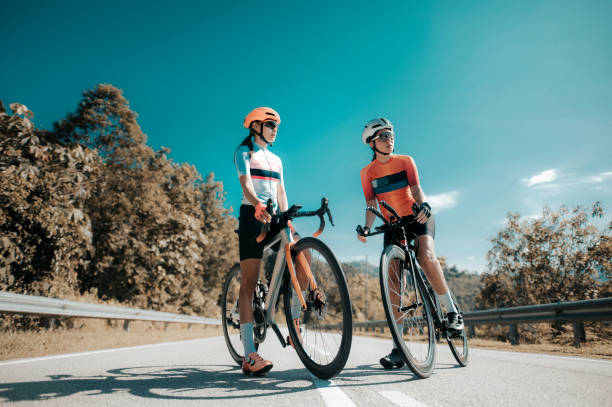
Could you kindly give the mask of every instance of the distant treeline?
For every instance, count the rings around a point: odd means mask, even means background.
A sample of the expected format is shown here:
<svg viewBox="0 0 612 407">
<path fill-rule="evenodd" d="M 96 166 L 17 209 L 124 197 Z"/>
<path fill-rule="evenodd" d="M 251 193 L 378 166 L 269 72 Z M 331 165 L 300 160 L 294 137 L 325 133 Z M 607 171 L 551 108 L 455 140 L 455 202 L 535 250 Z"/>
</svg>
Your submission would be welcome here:
<svg viewBox="0 0 612 407">
<path fill-rule="evenodd" d="M 85 92 L 75 112 L 55 124 L 51 131 L 38 129 L 31 122 L 33 113 L 18 103 L 10 104 L 11 116 L 0 102 L 0 289 L 20 293 L 66 298 L 86 295 L 151 309 L 185 313 L 216 314 L 217 298 L 224 274 L 237 259 L 236 220 L 223 206 L 225 194 L 221 183 L 216 181 L 212 172 L 204 180 L 192 165 L 175 163 L 167 158 L 168 149 L 155 150 L 150 147 L 121 91 L 111 85 L 101 85 Z"/>
</svg>

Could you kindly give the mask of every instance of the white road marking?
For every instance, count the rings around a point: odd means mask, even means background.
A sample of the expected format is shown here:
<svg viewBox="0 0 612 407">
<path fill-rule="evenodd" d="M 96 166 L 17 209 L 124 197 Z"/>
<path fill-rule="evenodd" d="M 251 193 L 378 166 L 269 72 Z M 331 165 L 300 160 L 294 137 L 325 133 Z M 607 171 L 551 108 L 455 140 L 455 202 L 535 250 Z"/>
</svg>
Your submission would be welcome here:
<svg viewBox="0 0 612 407">
<path fill-rule="evenodd" d="M 202 339 L 195 339 L 182 341 L 168 342 L 161 343 L 119 348 L 73 353 L 63 354 L 39 357 L 37 358 L 30 358 L 10 360 L 0 362 L 0 366 L 26 363 L 65 358 L 73 357 L 94 355 L 118 351 L 122 351 L 142 349 L 161 346 L 172 345 L 197 341 L 206 340 L 207 338 Z"/>
<path fill-rule="evenodd" d="M 523 352 L 496 350 L 477 348 L 478 347 L 472 348 L 470 346 L 470 352 L 482 353 L 495 354 L 506 356 L 510 356 L 514 355 L 521 356 L 527 356 L 540 358 L 545 359 L 560 360 L 575 361 L 590 362 L 604 364 L 612 364 L 612 360 L 590 358 L 586 358 L 575 356 L 554 355 L 548 354 L 537 353 Z"/>
<path fill-rule="evenodd" d="M 335 383 L 330 380 L 323 380 L 311 374 L 312 380 L 322 397 L 326 405 L 330 407 L 343 406 L 357 406 L 353 402 Z"/>
<path fill-rule="evenodd" d="M 401 407 L 427 407 L 427 405 L 416 400 L 408 396 L 404 393 L 399 391 L 382 391 L 378 393 L 380 394 L 394 404 Z"/>
</svg>

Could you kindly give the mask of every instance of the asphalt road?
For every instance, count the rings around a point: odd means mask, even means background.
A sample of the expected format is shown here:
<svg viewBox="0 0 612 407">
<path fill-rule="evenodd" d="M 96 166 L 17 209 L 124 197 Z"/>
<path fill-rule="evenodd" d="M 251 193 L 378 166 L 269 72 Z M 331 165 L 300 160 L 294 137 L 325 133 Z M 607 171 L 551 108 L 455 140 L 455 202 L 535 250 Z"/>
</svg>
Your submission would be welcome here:
<svg viewBox="0 0 612 407">
<path fill-rule="evenodd" d="M 329 382 L 316 379 L 303 367 L 292 348 L 282 349 L 272 335 L 260 348 L 261 354 L 275 363 L 274 369 L 262 378 L 245 377 L 229 356 L 222 337 L 102 351 L 0 362 L 0 403 L 18 406 L 180 406 L 198 405 L 265 406 L 449 406 L 612 406 L 612 361 L 472 349 L 470 364 L 463 369 L 457 366 L 447 346 L 439 346 L 435 371 L 429 379 L 418 379 L 407 369 L 384 371 L 377 360 L 390 350 L 390 340 L 354 336 L 351 355 L 343 372 Z"/>
</svg>

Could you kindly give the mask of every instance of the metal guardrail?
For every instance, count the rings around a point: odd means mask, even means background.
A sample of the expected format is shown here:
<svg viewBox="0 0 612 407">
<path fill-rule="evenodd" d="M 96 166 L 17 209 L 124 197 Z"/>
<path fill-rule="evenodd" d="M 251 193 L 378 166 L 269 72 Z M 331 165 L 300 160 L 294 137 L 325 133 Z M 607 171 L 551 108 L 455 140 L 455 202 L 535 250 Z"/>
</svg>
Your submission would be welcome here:
<svg viewBox="0 0 612 407">
<path fill-rule="evenodd" d="M 510 324 L 512 343 L 518 343 L 518 335 L 517 324 L 522 323 L 548 322 L 557 320 L 573 322 L 575 342 L 578 347 L 585 339 L 583 321 L 612 321 L 612 297 L 602 299 L 502 308 L 468 312 L 464 313 L 464 320 L 470 334 L 474 334 L 474 326 L 486 324 Z M 215 319 L 139 309 L 105 305 L 84 303 L 66 300 L 19 294 L 4 292 L 0 292 L 0 312 L 55 316 L 66 316 L 88 318 L 117 319 L 126 321 L 125 328 L 127 329 L 127 321 L 140 320 L 160 322 L 214 325 L 221 325 L 220 320 Z M 382 332 L 387 325 L 386 320 L 354 322 L 353 328 L 380 328 Z"/>
<path fill-rule="evenodd" d="M 84 303 L 74 301 L 4 292 L 0 292 L 0 312 L 53 316 L 65 316 L 87 318 L 118 319 L 128 321 L 139 320 L 159 322 L 216 325 L 222 324 L 219 320 L 215 319 L 133 308 Z M 123 326 L 127 329 L 127 323 Z"/>
<path fill-rule="evenodd" d="M 603 298 L 603 299 L 563 302 L 539 305 L 532 305 L 476 311 L 464 313 L 464 320 L 466 325 L 497 324 L 509 324 L 524 323 L 545 322 L 554 320 L 575 321 L 589 321 L 612 320 L 612 298 Z"/>
<path fill-rule="evenodd" d="M 468 328 L 469 335 L 474 337 L 474 326 L 492 324 L 510 325 L 511 342 L 516 345 L 519 341 L 517 325 L 521 323 L 532 323 L 556 321 L 564 321 L 573 322 L 574 328 L 574 337 L 576 346 L 585 341 L 584 321 L 612 321 L 612 298 L 605 298 L 601 299 L 577 301 L 503 308 L 466 312 L 463 314 L 465 324 Z M 382 332 L 387 326 L 387 320 L 374 320 L 376 321 L 354 322 L 353 326 L 357 328 L 373 329 L 380 328 Z"/>
</svg>

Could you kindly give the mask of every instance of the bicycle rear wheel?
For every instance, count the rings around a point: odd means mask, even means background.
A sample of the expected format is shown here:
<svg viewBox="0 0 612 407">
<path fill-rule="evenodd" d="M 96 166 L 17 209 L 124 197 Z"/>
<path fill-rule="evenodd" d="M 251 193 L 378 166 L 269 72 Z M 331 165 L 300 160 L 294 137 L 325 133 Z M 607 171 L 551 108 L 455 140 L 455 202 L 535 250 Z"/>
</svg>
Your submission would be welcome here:
<svg viewBox="0 0 612 407">
<path fill-rule="evenodd" d="M 306 310 L 299 308 L 299 315 L 292 315 L 291 305 L 292 291 L 292 284 L 287 277 L 284 292 L 284 309 L 291 340 L 299 356 L 306 368 L 319 378 L 327 380 L 341 371 L 345 365 L 349 355 L 352 339 L 352 309 L 349 293 L 344 274 L 337 260 L 329 248 L 318 239 L 307 237 L 301 239 L 296 243 L 293 253 L 294 268 L 297 273 L 298 265 L 298 255 L 302 254 L 305 258 L 318 287 L 319 293 L 315 292 L 309 287 L 305 290 Z M 299 328 L 293 323 L 294 319 L 299 320 Z"/>
<path fill-rule="evenodd" d="M 380 271 L 381 269 L 380 282 L 383 303 L 387 320 L 394 340 L 401 355 L 406 363 L 417 376 L 425 378 L 430 376 L 434 365 L 436 348 L 435 343 L 435 333 L 431 303 L 425 294 L 425 288 L 412 271 L 410 262 L 406 263 L 406 253 L 396 245 L 387 245 L 381 257 Z"/>
<path fill-rule="evenodd" d="M 459 364 L 463 367 L 467 366 L 468 362 L 469 353 L 468 346 L 468 341 L 467 336 L 465 328 L 459 335 L 453 335 L 452 337 L 450 332 L 447 332 L 447 341 L 452 352 L 455 358 Z M 457 301 L 452 293 L 449 288 L 449 291 L 455 305 L 461 314 L 461 310 Z"/>
<path fill-rule="evenodd" d="M 235 264 L 230 270 L 225 281 L 221 298 L 221 305 L 222 323 L 225 341 L 231 356 L 239 366 L 242 364 L 244 349 L 241 341 L 240 324 L 239 304 L 238 304 L 241 279 L 241 270 L 239 264 Z M 257 350 L 259 344 L 255 344 Z"/>
</svg>

